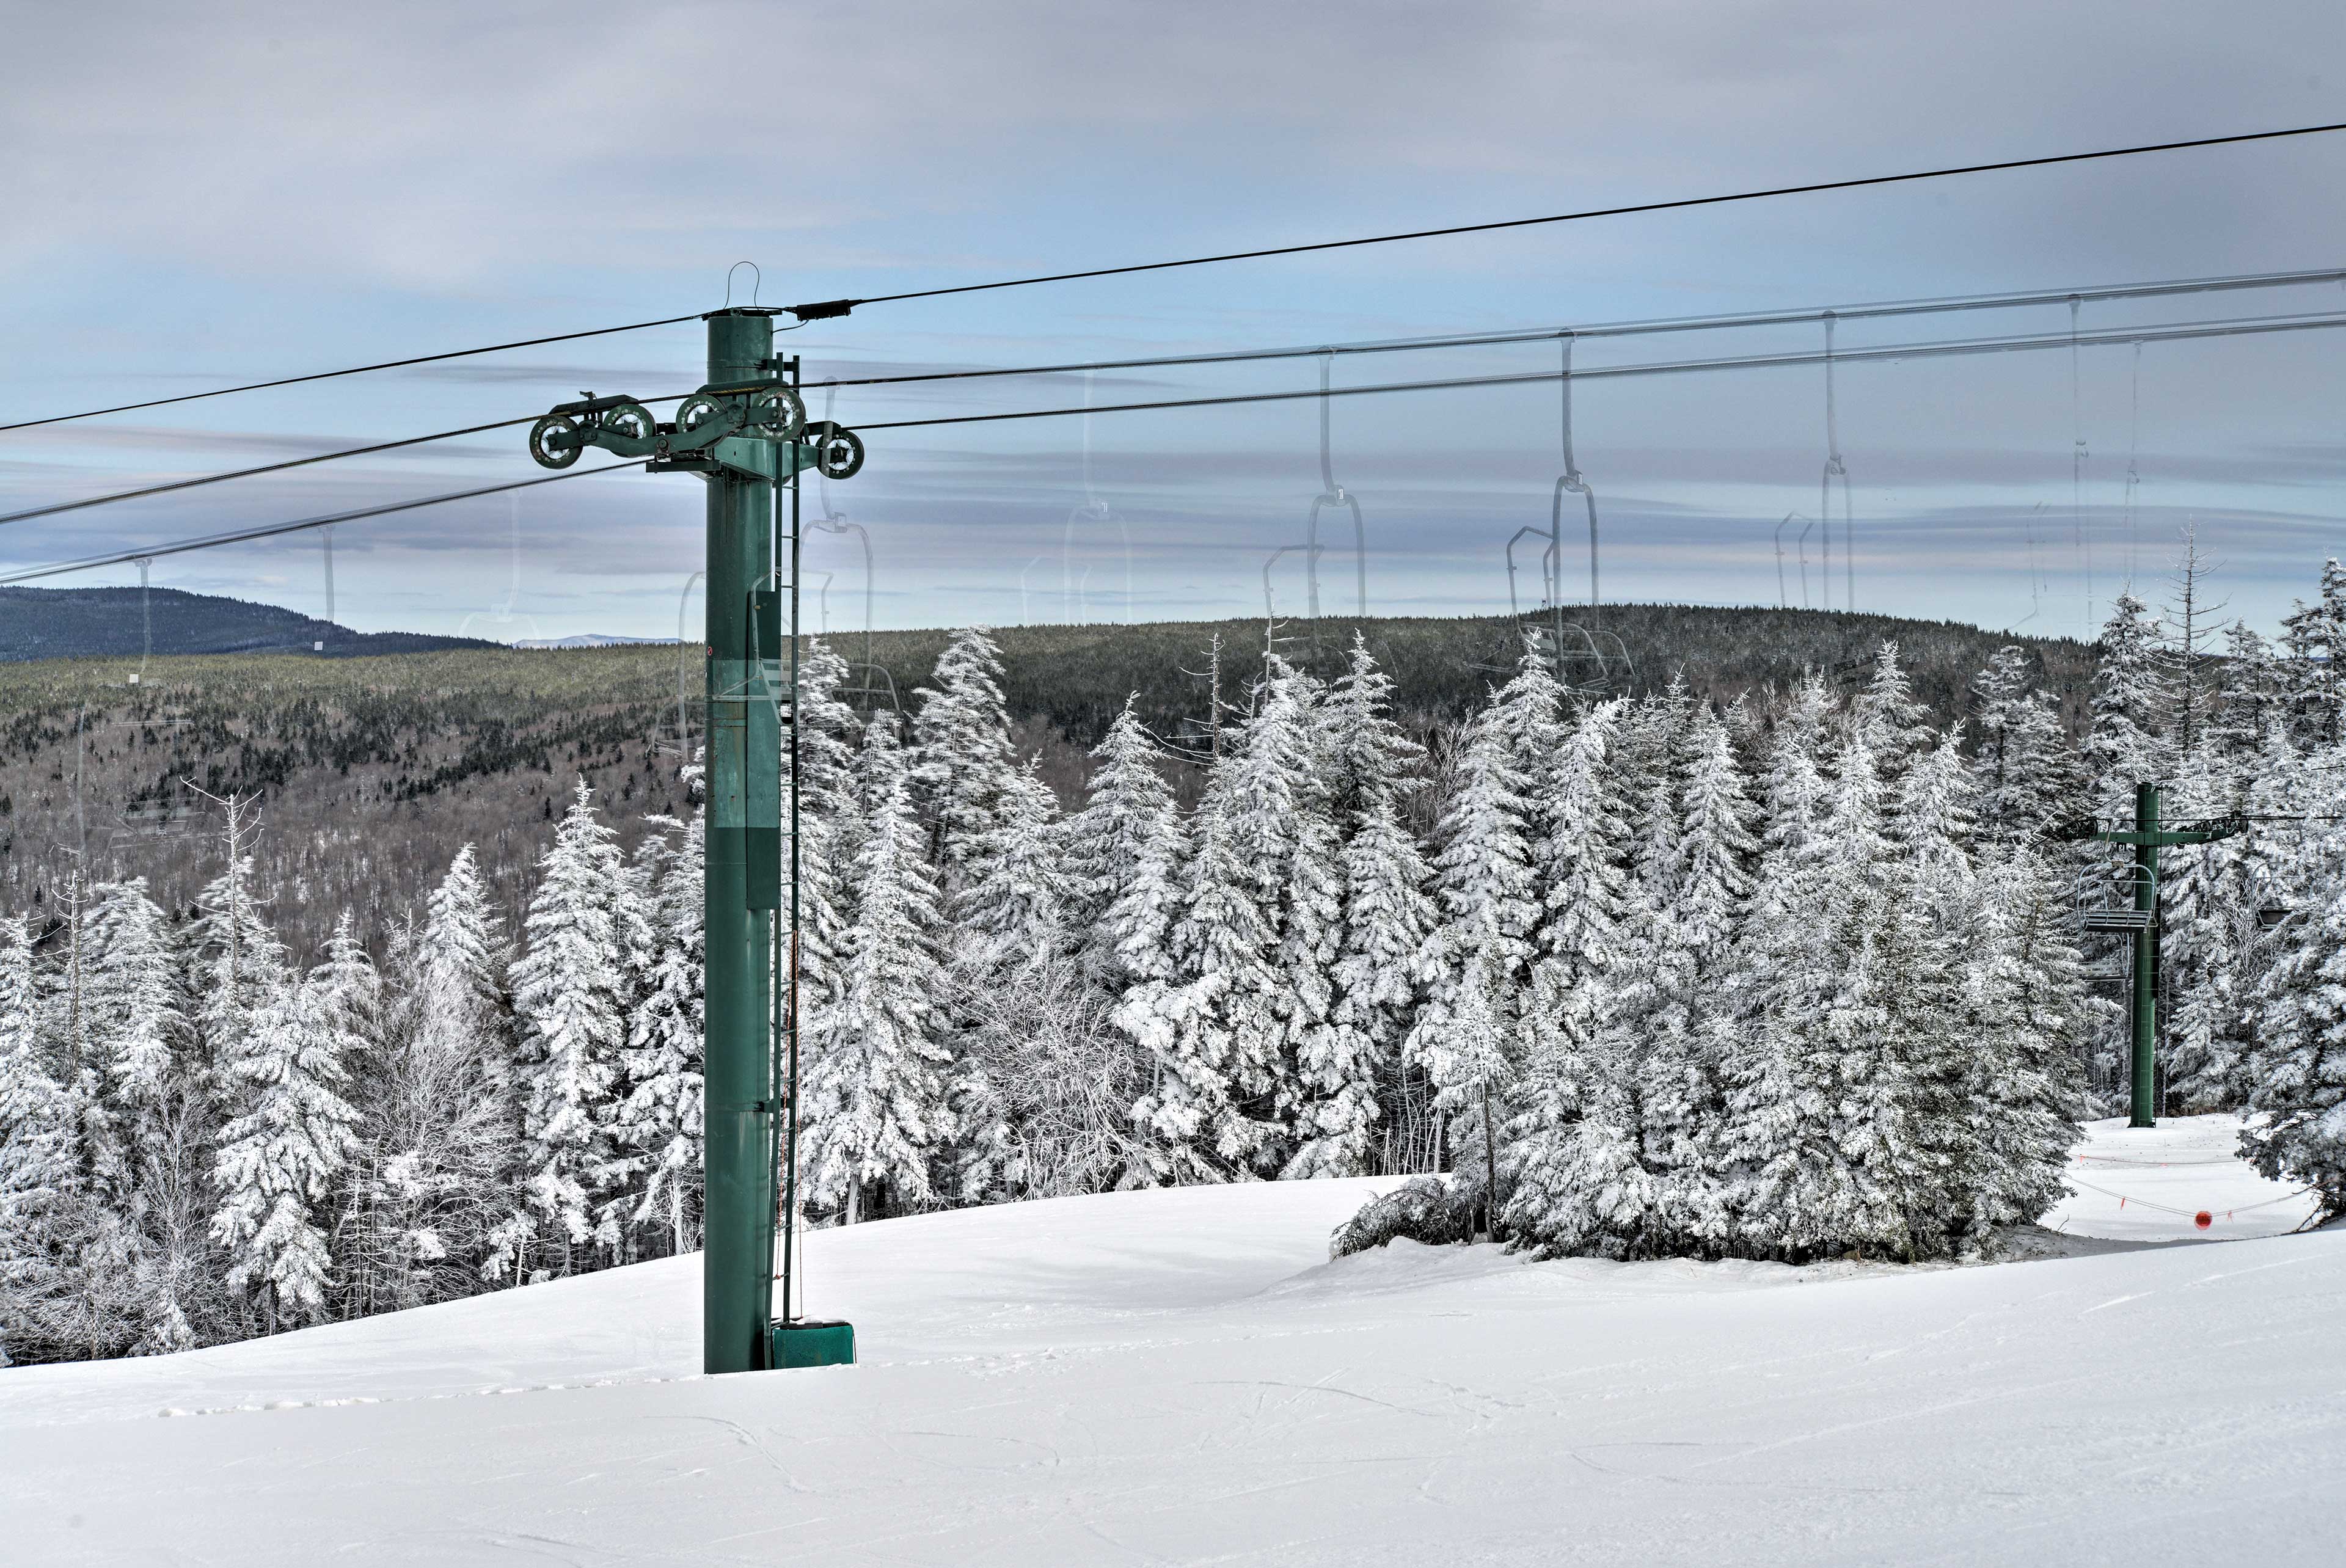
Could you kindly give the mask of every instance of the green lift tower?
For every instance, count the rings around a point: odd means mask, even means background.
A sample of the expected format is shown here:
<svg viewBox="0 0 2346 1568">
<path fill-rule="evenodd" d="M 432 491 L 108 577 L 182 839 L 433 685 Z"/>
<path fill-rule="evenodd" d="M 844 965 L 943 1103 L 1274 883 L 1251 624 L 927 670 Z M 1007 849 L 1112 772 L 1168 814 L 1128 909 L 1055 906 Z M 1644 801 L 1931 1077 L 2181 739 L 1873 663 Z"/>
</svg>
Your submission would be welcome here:
<svg viewBox="0 0 2346 1568">
<path fill-rule="evenodd" d="M 706 488 L 706 667 L 707 735 L 704 1369 L 711 1373 L 852 1362 L 852 1327 L 798 1320 L 789 1275 L 797 1262 L 785 1243 L 782 1312 L 774 1307 L 779 1211 L 794 1204 L 797 1067 L 798 781 L 796 722 L 799 536 L 797 475 L 808 467 L 843 480 L 861 469 L 863 446 L 851 431 L 805 420 L 795 361 L 774 356 L 772 309 L 733 307 L 708 315 L 708 382 L 662 424 L 635 398 L 586 394 L 538 420 L 527 439 L 533 457 L 547 468 L 569 467 L 589 445 L 643 461 L 649 472 L 699 474 Z"/>
<path fill-rule="evenodd" d="M 2137 853 L 2127 881 L 2133 894 L 2131 908 L 2087 911 L 2084 920 L 2086 930 L 2127 934 L 2134 946 L 2128 1010 L 2130 1042 L 2129 1125 L 2141 1129 L 2155 1125 L 2155 1063 L 2159 927 L 2159 849 L 2216 841 L 2243 831 L 2245 820 L 2228 819 L 2181 828 L 2162 830 L 2159 823 L 2160 787 L 2140 782 L 2136 789 L 2136 821 L 2132 830 L 2106 830 L 2089 820 L 2076 824 L 2063 836 L 2075 840 L 2089 839 L 2133 847 Z"/>
</svg>

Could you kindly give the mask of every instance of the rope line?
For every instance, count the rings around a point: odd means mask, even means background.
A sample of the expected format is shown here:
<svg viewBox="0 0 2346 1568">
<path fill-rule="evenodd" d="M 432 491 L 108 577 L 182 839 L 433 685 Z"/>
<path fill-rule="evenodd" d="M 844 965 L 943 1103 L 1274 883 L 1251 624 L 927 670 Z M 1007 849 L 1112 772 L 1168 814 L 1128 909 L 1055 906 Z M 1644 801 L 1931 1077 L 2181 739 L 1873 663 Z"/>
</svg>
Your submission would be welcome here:
<svg viewBox="0 0 2346 1568">
<path fill-rule="evenodd" d="M 2129 1204 L 2193 1219 L 2201 1212 L 2217 1213 L 2211 1209 L 2186 1209 L 2116 1192 L 2085 1181 L 2072 1173 L 2065 1177 L 2069 1184 L 2120 1201 L 2122 1207 Z M 2314 1188 L 2308 1188 L 2256 1203 L 2229 1207 L 2220 1211 L 2224 1217 L 2230 1218 L 2236 1214 L 2249 1212 L 2293 1201 L 2312 1192 Z"/>
</svg>

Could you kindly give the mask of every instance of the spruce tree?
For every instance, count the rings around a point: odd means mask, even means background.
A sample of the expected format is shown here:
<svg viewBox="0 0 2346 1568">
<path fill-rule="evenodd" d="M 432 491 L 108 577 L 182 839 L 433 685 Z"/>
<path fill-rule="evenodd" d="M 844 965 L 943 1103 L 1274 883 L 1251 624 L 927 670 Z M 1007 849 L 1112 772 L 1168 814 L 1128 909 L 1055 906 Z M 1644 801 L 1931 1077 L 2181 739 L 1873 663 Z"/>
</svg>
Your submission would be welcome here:
<svg viewBox="0 0 2346 1568">
<path fill-rule="evenodd" d="M 618 1112 L 615 1129 L 621 1145 L 635 1152 L 643 1174 L 627 1225 L 663 1225 L 671 1256 L 691 1251 L 697 1238 L 704 1145 L 705 932 L 704 905 L 705 812 L 697 812 L 663 870 L 655 909 L 658 944 L 649 995 L 630 1020 L 626 1069 L 634 1089 Z"/>
<path fill-rule="evenodd" d="M 2165 1107 L 2178 1114 L 2229 1108 L 2242 1048 L 2241 945 L 2248 910 L 2242 876 L 2242 847 L 2237 837 L 2161 851 L 2159 971 L 2168 1014 L 2160 1055 Z M 2161 804 L 2169 822 L 2218 818 L 2232 808 L 2216 738 L 2203 734 L 2202 743 L 2184 757 Z"/>
<path fill-rule="evenodd" d="M 503 921 L 479 873 L 474 847 L 467 843 L 427 896 L 420 918 L 403 921 L 393 953 L 396 1001 L 385 1010 L 382 1048 L 358 1086 L 364 1120 L 363 1151 L 348 1176 L 344 1290 L 361 1312 L 421 1305 L 466 1293 L 483 1278 L 498 1280 L 515 1266 L 529 1229 L 517 1169 L 523 1151 L 516 1069 L 505 1005 Z"/>
<path fill-rule="evenodd" d="M 1086 804 L 1067 820 L 1064 853 L 1072 922 L 1086 972 L 1103 990 L 1114 995 L 1139 981 L 1166 979 L 1171 969 L 1166 944 L 1176 912 L 1176 876 L 1183 840 L 1173 794 L 1158 768 L 1156 741 L 1137 714 L 1137 695 L 1128 699 L 1091 756 L 1098 763 L 1086 785 Z"/>
<path fill-rule="evenodd" d="M 836 1208 L 848 1224 L 862 1218 L 867 1199 L 878 1198 L 886 1209 L 917 1207 L 930 1199 L 929 1162 L 950 1137 L 937 1000 L 945 991 L 940 954 L 937 877 L 926 861 L 892 716 L 881 713 L 867 725 L 856 785 L 868 811 L 845 887 L 851 913 L 840 956 L 840 998 L 811 1036 L 801 1079 L 802 1193 L 818 1208 Z"/>
<path fill-rule="evenodd" d="M 1008 953 L 1031 963 L 1058 958 L 1069 944 L 1069 925 L 1075 896 L 1063 860 L 1058 802 L 1032 764 L 1015 775 L 1000 808 L 1001 824 L 987 836 L 975 864 L 975 871 L 956 902 L 959 929 L 998 944 Z"/>
<path fill-rule="evenodd" d="M 233 1059 L 243 1049 L 243 1039 L 258 1009 L 273 999 L 289 976 L 285 950 L 264 920 L 251 843 L 257 830 L 251 800 L 232 796 L 224 803 L 223 870 L 199 894 L 189 950 L 198 968 L 191 980 L 203 1049 L 215 1066 Z M 234 1099 L 233 1087 L 217 1077 L 213 1082 L 225 1101 Z"/>
<path fill-rule="evenodd" d="M 1532 846 L 1532 858 L 1543 879 L 1525 1013 L 1528 1038 L 1553 1030 L 1575 1040 L 1575 1047 L 1546 1056 L 1568 1060 L 1592 1038 L 1606 1003 L 1608 981 L 1627 908 L 1633 821 L 1652 812 L 1652 788 L 1647 807 L 1632 809 L 1614 754 L 1629 703 L 1617 697 L 1589 708 L 1564 747 L 1546 804 L 1546 837 Z"/>
<path fill-rule="evenodd" d="M 1345 672 L 1331 684 L 1319 713 L 1328 808 L 1346 844 L 1381 804 L 1397 812 L 1424 760 L 1424 748 L 1407 735 L 1392 716 L 1393 683 L 1369 651 L 1364 635 L 1356 631 Z"/>
<path fill-rule="evenodd" d="M 581 778 L 550 849 L 539 860 L 541 878 L 525 921 L 526 949 L 512 969 L 515 1011 L 519 1023 L 524 1141 L 522 1186 L 542 1237 L 551 1237 L 561 1273 L 576 1268 L 576 1249 L 591 1242 L 610 1248 L 619 1242 L 616 1226 L 594 1212 L 612 1150 L 610 1131 L 630 1001 L 626 955 L 614 916 L 614 890 L 623 884 L 625 868 L 612 831 L 594 808 L 591 790 Z"/>
<path fill-rule="evenodd" d="M 1333 999 L 1330 977 L 1341 945 L 1341 871 L 1321 765 L 1315 682 L 1271 655 L 1258 707 L 1209 774 L 1196 828 L 1197 845 L 1171 945 L 1175 973 L 1164 983 L 1144 983 L 1127 996 L 1117 1020 L 1166 1069 L 1135 1113 L 1161 1139 L 1168 1179 L 1203 1179 L 1250 1166 L 1274 1175 L 1287 1164 L 1305 1095 L 1300 1066 L 1306 1054 L 1328 1052 Z"/>
<path fill-rule="evenodd" d="M 1641 1128 L 1645 1160 L 1659 1186 L 1660 1231 L 1678 1249 L 1708 1249 L 1721 1242 L 1729 1227 L 1727 1199 L 1712 1158 L 1713 1133 L 1724 1115 L 1718 1053 L 1736 1017 L 1725 991 L 1751 881 L 1748 868 L 1756 848 L 1749 794 L 1726 726 L 1705 709 L 1692 727 L 1693 756 L 1683 785 L 1677 820 L 1657 846 L 1668 858 L 1652 862 L 1659 904 L 1650 914 L 1655 997 L 1647 1044 L 1649 1063 L 1642 1082 Z"/>
<path fill-rule="evenodd" d="M 2023 648 L 2008 644 L 1972 682 L 1977 746 L 1972 764 L 1982 835 L 1999 843 L 2042 836 L 2047 829 L 2087 813 L 2080 761 L 2056 713 L 2055 699 L 2035 687 L 2032 657 Z"/>
<path fill-rule="evenodd" d="M 913 726 L 912 783 L 932 823 L 934 856 L 944 888 L 951 893 L 974 876 L 991 835 L 1006 824 L 1019 771 L 1009 733 L 1009 719 L 1000 684 L 1004 674 L 999 650 L 987 627 L 974 626 L 955 631 L 937 664 L 933 686 L 914 692 L 919 707 Z"/>
<path fill-rule="evenodd" d="M 1983 868 L 1983 891 L 1969 980 L 1971 1028 L 1975 1046 L 1969 1084 L 1976 1163 L 1971 1174 L 1969 1231 L 1975 1241 L 1997 1227 L 2033 1222 L 2063 1197 L 2067 1155 L 2080 1136 L 2077 1119 L 2083 1112 L 2082 1060 L 2089 1012 L 2066 887 L 2055 867 L 2031 846 L 2018 844 Z"/>
<path fill-rule="evenodd" d="M 1743 1244 L 1760 1254 L 1800 1261 L 1852 1248 L 1904 1255 L 1912 1248 L 1905 1223 L 1909 1189 L 1902 1152 L 1914 1146 L 1898 1083 L 1882 948 L 1890 928 L 1882 880 L 1889 847 L 1882 831 L 1880 786 L 1862 732 L 1853 732 L 1840 754 L 1821 818 L 1807 831 L 1796 825 L 1809 765 L 1795 752 L 1782 759 L 1774 788 L 1796 821 L 1771 823 L 1746 962 L 1746 1029 L 1730 1066 L 1720 1157 Z"/>
<path fill-rule="evenodd" d="M 152 1148 L 162 1130 L 156 1119 L 185 1078 L 185 1055 L 191 1043 L 188 1000 L 177 971 L 167 918 L 147 893 L 143 878 L 97 889 L 99 939 L 87 962 L 86 1002 L 93 1021 L 93 1060 L 101 1065 L 107 1099 L 121 1114 L 117 1125 L 129 1145 L 115 1156 L 128 1162 L 137 1147 Z"/>
<path fill-rule="evenodd" d="M 1330 1030 L 1299 1064 L 1307 1098 L 1299 1126 L 1300 1147 L 1283 1174 L 1290 1176 L 1361 1175 L 1369 1173 L 1380 1115 L 1378 1084 L 1398 1064 L 1399 1048 L 1412 1021 L 1417 993 L 1411 970 L 1435 925 L 1436 912 L 1426 890 L 1430 873 L 1419 847 L 1399 820 L 1391 796 L 1365 790 L 1344 852 L 1343 951 L 1333 973 L 1335 1002 Z"/>
<path fill-rule="evenodd" d="M 837 961 L 845 926 L 842 883 L 861 832 L 852 779 L 861 727 L 852 709 L 837 696 L 851 672 L 843 658 L 819 639 L 811 642 L 801 664 L 796 710 L 801 807 L 798 827 L 800 931 L 798 967 L 802 1028 L 837 1001 Z"/>
<path fill-rule="evenodd" d="M 1864 736 L 1878 775 L 1887 787 L 1899 784 L 1914 758 L 1933 740 L 1923 704 L 1913 698 L 1909 679 L 1899 662 L 1897 643 L 1885 640 L 1877 650 L 1873 671 L 1851 707 L 1851 720 Z"/>
<path fill-rule="evenodd" d="M 2210 732 L 2220 755 L 2234 766 L 2253 756 L 2262 744 L 2270 718 L 2278 711 L 2280 675 L 2268 640 L 2243 621 L 2235 621 L 2226 635 L 2225 655 L 2215 669 L 2216 691 Z"/>
<path fill-rule="evenodd" d="M 1444 1114 L 1455 1118 L 1478 1094 L 1484 1076 L 1476 1063 L 1486 1054 L 1484 1013 L 1494 1013 L 1507 1036 L 1515 1033 L 1515 1005 L 1532 959 L 1537 894 L 1526 835 L 1525 786 L 1506 712 L 1495 703 L 1469 720 L 1454 789 L 1443 812 L 1433 871 L 1434 899 L 1440 916 L 1421 947 L 1414 972 L 1424 999 L 1404 1044 L 1405 1059 L 1428 1074 Z"/>
<path fill-rule="evenodd" d="M 2093 679 L 2091 728 L 2084 749 L 2094 779 L 2099 813 L 2107 816 L 2131 816 L 2136 784 L 2161 779 L 2168 772 L 2163 728 L 2164 710 L 2157 651 L 2158 622 L 2148 617 L 2146 605 L 2129 592 L 2118 595 L 2097 647 L 2099 657 Z"/>
<path fill-rule="evenodd" d="M 417 952 L 414 981 L 419 992 L 419 1048 L 425 1056 L 451 1065 L 470 1057 L 496 1058 L 505 960 L 502 924 L 479 871 L 475 848 L 468 842 L 459 850 L 443 878 L 428 896 L 426 918 Z"/>
<path fill-rule="evenodd" d="M 2320 833 L 2320 853 L 2307 858 L 2309 871 L 2290 917 L 2276 934 L 2273 961 L 2255 983 L 2260 1039 L 2248 1105 L 2251 1115 L 2242 1132 L 2242 1152 L 2266 1177 L 2313 1188 L 2323 1220 L 2346 1212 L 2346 837 L 2332 828 Z"/>
<path fill-rule="evenodd" d="M 1132 1117 L 1148 1141 L 1148 1161 L 1155 1181 L 1175 1184 L 1224 1180 L 1245 1171 L 1265 1141 L 1261 1125 L 1240 1113 L 1239 1103 L 1263 1076 L 1254 1059 L 1275 1025 L 1267 1000 L 1284 982 L 1271 964 L 1275 932 L 1259 881 L 1238 848 L 1229 792 L 1219 787 L 1228 759 L 1215 771 L 1191 826 L 1193 850 L 1179 887 L 1180 911 L 1168 943 L 1170 974 L 1137 983 L 1116 1011 L 1115 1021 L 1151 1060 L 1150 1085 L 1133 1105 Z"/>
<path fill-rule="evenodd" d="M 268 1332 L 321 1318 L 332 1264 L 322 1217 L 329 1193 L 355 1148 L 356 1113 L 341 1094 L 348 1076 L 343 1064 L 353 1039 L 342 1029 L 325 983 L 288 976 L 252 1018 L 243 1048 L 227 1064 L 224 1075 L 235 1088 L 240 1113 L 223 1129 L 215 1176 L 221 1198 L 212 1224 L 214 1237 L 231 1255 L 226 1283 L 260 1299 Z"/>
<path fill-rule="evenodd" d="M 52 1347 L 46 1341 L 56 1328 L 55 1304 L 63 1288 L 59 1275 L 72 1217 L 70 1202 L 76 1182 L 72 1111 L 66 1093 L 53 1076 L 40 1046 L 31 942 L 22 919 L 0 920 L 0 1364 Z"/>
</svg>

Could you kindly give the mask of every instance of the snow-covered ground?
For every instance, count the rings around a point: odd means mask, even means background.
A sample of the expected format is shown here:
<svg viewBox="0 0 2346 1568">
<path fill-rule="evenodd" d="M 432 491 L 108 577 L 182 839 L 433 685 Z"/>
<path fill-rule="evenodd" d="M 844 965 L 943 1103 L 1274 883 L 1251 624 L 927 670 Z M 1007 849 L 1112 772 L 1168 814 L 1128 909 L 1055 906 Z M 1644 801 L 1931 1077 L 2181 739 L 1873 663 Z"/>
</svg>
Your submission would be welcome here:
<svg viewBox="0 0 2346 1568">
<path fill-rule="evenodd" d="M 2335 1492 L 2346 1452 L 2346 1234 L 2143 1247 L 1983 1268 L 1522 1262 L 1494 1248 L 1395 1247 L 1329 1265 L 1325 1237 L 1381 1180 L 1250 1186 L 1081 1198 L 892 1221 L 814 1237 L 811 1307 L 856 1320 L 863 1365 L 850 1369 L 699 1379 L 697 1259 L 663 1263 L 172 1359 L 0 1372 L 0 1562 L 453 1563 L 1401 1562 L 2327 1563 L 2339 1559 Z M 2146 1197 L 2172 1208 L 2270 1196 L 2249 1172 L 2206 1161 L 2228 1147 L 2220 1130 L 2189 1121 L 2147 1135 L 2101 1125 L 2077 1170 L 2130 1202 L 2064 1206 L 2068 1235 L 2116 1234 Z M 2104 1159 L 2169 1154 L 2103 1181 Z"/>
<path fill-rule="evenodd" d="M 2044 1217 L 2045 1226 L 2071 1234 L 2150 1242 L 2201 1237 L 2226 1240 L 2287 1234 L 2305 1223 L 2313 1211 L 2313 1200 L 2290 1185 L 2262 1179 L 2237 1156 L 2240 1120 L 2229 1114 L 2171 1118 L 2150 1129 L 2129 1129 L 2123 1118 L 2088 1124 L 2087 1137 L 2071 1159 L 2072 1196 Z M 2195 1221 L 2203 1211 L 2211 1222 L 2203 1231 Z"/>
</svg>

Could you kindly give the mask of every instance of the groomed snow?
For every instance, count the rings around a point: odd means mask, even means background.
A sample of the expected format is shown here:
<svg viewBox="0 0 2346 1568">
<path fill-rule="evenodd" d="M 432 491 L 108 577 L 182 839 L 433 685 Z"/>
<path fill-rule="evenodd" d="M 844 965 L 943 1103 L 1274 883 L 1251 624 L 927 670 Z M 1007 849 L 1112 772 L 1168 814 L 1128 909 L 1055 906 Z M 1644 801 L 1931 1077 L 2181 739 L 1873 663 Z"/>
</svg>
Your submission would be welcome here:
<svg viewBox="0 0 2346 1568">
<path fill-rule="evenodd" d="M 814 1237 L 811 1306 L 857 1321 L 862 1366 L 710 1380 L 698 1378 L 698 1260 L 666 1262 L 172 1359 L 0 1372 L 0 1558 L 9 1563 L 2329 1563 L 2338 1557 L 2335 1491 L 2346 1448 L 2346 1234 L 2144 1247 L 1999 1267 L 1527 1264 L 1493 1248 L 1395 1247 L 1329 1265 L 1326 1233 L 1383 1180 L 1242 1186 L 1080 1198 L 885 1222 Z M 2102 1126 L 2086 1153 L 2143 1150 L 2163 1136 Z M 2194 1192 L 2246 1189 L 2252 1174 L 2208 1165 Z M 2211 1132 L 2185 1122 L 2157 1148 L 2209 1154 Z M 2137 1169 L 2110 1189 L 2156 1196 Z M 2080 1207 L 2070 1235 L 2101 1227 Z"/>
<path fill-rule="evenodd" d="M 2240 1118 L 2229 1114 L 2168 1118 L 2151 1129 L 2130 1129 L 2122 1118 L 2087 1124 L 2086 1139 L 2073 1154 L 2069 1169 L 2072 1196 L 2045 1216 L 2043 1224 L 2068 1234 L 2149 1242 L 2198 1238 L 2229 1240 L 2288 1234 L 2304 1224 L 2314 1212 L 2314 1200 L 2292 1185 L 2266 1180 L 2238 1157 Z M 2204 1232 L 2195 1223 L 2198 1213 L 2208 1212 L 2211 1223 Z"/>
</svg>

